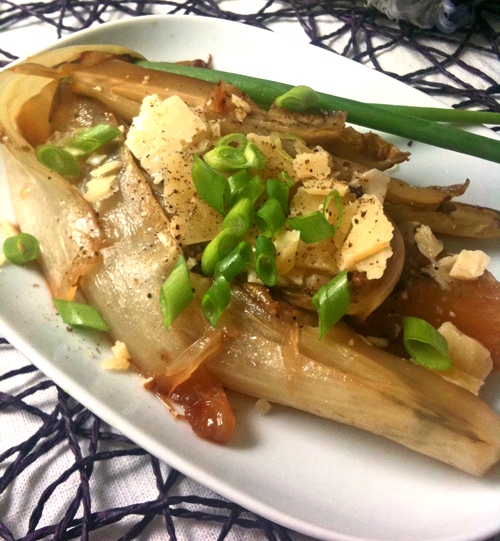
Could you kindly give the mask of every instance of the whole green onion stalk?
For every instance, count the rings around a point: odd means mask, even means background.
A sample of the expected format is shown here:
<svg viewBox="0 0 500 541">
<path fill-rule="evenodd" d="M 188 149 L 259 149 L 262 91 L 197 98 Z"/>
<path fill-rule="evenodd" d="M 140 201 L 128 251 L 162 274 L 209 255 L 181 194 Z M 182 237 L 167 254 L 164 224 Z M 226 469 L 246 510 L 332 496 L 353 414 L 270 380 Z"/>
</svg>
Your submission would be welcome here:
<svg viewBox="0 0 500 541">
<path fill-rule="evenodd" d="M 456 128 L 444 123 L 455 122 L 463 122 L 471 124 L 500 124 L 500 113 L 469 111 L 459 111 L 444 108 L 410 107 L 366 103 L 321 92 L 317 92 L 314 108 L 325 111 L 347 111 L 350 123 L 442 148 L 474 156 L 500 164 L 500 140 L 479 135 Z M 251 99 L 264 108 L 269 108 L 295 87 L 292 85 L 228 72 L 162 62 L 138 61 L 144 67 L 192 77 L 217 84 L 221 81 L 231 83 L 249 95 Z"/>
</svg>

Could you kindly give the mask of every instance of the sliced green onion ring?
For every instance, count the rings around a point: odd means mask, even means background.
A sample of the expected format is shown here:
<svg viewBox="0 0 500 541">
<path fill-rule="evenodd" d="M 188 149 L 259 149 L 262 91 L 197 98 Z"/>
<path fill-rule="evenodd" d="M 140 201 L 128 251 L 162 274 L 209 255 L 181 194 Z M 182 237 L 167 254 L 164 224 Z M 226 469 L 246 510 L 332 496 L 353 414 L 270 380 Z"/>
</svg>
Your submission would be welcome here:
<svg viewBox="0 0 500 541">
<path fill-rule="evenodd" d="M 319 338 L 321 339 L 347 312 L 350 301 L 350 289 L 346 270 L 343 270 L 329 282 L 320 288 L 315 294 L 312 299 L 312 303 L 318 314 L 319 318 Z"/>
<path fill-rule="evenodd" d="M 8 261 L 14 264 L 22 265 L 35 260 L 38 256 L 40 250 L 38 241 L 35 237 L 28 233 L 21 232 L 19 234 L 6 238 L 3 244 L 3 252 Z"/>
<path fill-rule="evenodd" d="M 50 169 L 59 173 L 65 176 L 72 177 L 78 175 L 80 167 L 77 158 L 71 153 L 59 147 L 51 145 L 47 145 L 43 144 L 36 147 L 35 153 L 38 161 Z"/>
<path fill-rule="evenodd" d="M 446 370 L 452 368 L 452 362 L 448 350 L 448 345 L 445 337 L 438 332 L 435 328 L 426 321 L 420 318 L 407 316 L 403 318 L 403 339 L 405 347 L 408 353 L 415 362 L 433 370 Z"/>
<path fill-rule="evenodd" d="M 255 214 L 255 221 L 257 226 L 263 234 L 273 238 L 279 230 L 283 227 L 286 221 L 286 217 L 283 211 L 283 209 L 279 201 L 274 198 L 269 198 L 264 203 L 260 209 Z"/>
<path fill-rule="evenodd" d="M 335 228 L 330 224 L 321 211 L 316 211 L 309 214 L 295 217 L 289 217 L 287 221 L 291 228 L 299 231 L 301 239 L 306 243 L 314 243 L 323 241 L 333 236 L 335 232 Z"/>
<path fill-rule="evenodd" d="M 225 177 L 215 170 L 207 163 L 197 156 L 194 156 L 194 161 L 192 169 L 192 176 L 198 196 L 221 214 L 224 215 L 226 211 L 225 206 L 225 201 L 229 190 L 227 180 Z"/>
<path fill-rule="evenodd" d="M 53 302 L 63 321 L 63 322 L 72 327 L 81 328 L 88 328 L 106 332 L 108 332 L 110 329 L 96 308 L 90 305 L 83 303 L 54 298 Z"/>
<path fill-rule="evenodd" d="M 201 269 L 203 274 L 207 276 L 214 274 L 216 265 L 233 250 L 241 239 L 241 236 L 237 234 L 230 228 L 222 228 L 213 240 L 211 240 L 204 250 L 201 259 Z"/>
<path fill-rule="evenodd" d="M 277 200 L 280 204 L 282 208 L 285 215 L 289 215 L 289 197 L 290 187 L 288 183 L 275 179 L 271 179 L 267 181 L 267 193 L 269 197 Z"/>
<path fill-rule="evenodd" d="M 239 149 L 243 151 L 246 146 L 248 142 L 247 138 L 244 134 L 240 133 L 231 133 L 221 137 L 215 142 L 215 146 L 231 146 L 235 148 Z"/>
<path fill-rule="evenodd" d="M 233 206 L 239 199 L 246 198 L 250 199 L 255 203 L 259 197 L 263 194 L 265 189 L 263 180 L 258 176 L 256 175 L 252 177 L 246 168 L 233 174 L 228 177 L 227 181 L 229 188 L 229 194 L 226 203 L 229 208 Z"/>
<path fill-rule="evenodd" d="M 304 85 L 300 85 L 292 88 L 288 91 L 275 99 L 275 105 L 284 109 L 295 112 L 302 112 L 312 108 L 316 107 L 320 100 L 320 96 L 316 91 L 309 87 Z"/>
<path fill-rule="evenodd" d="M 242 241 L 226 256 L 217 263 L 214 269 L 214 275 L 217 276 L 221 275 L 225 277 L 228 282 L 244 271 L 253 260 L 253 251 L 251 245 L 246 241 Z"/>
<path fill-rule="evenodd" d="M 216 327 L 222 314 L 229 303 L 231 299 L 231 290 L 228 282 L 223 275 L 219 275 L 214 280 L 214 282 L 202 298 L 201 305 L 203 313 L 208 322 L 214 327 Z"/>
<path fill-rule="evenodd" d="M 164 326 L 168 329 L 181 312 L 190 304 L 194 297 L 194 295 L 186 262 L 183 256 L 179 255 L 175 265 L 169 276 L 162 285 L 160 292 L 160 306 L 162 313 Z"/>
<path fill-rule="evenodd" d="M 341 196 L 337 189 L 333 189 L 327 196 L 324 203 L 323 208 L 323 214 L 327 220 L 328 218 L 328 208 L 331 201 L 334 200 L 336 205 L 337 215 L 337 220 L 336 224 L 332 226 L 334 234 L 341 225 L 343 216 L 343 206 Z"/>
<path fill-rule="evenodd" d="M 246 234 L 253 222 L 254 216 L 254 205 L 252 200 L 248 198 L 240 198 L 228 212 L 222 223 L 222 229 L 230 229 L 233 233 L 235 235 L 241 238 Z"/>
<path fill-rule="evenodd" d="M 260 170 L 264 168 L 266 164 L 266 159 L 264 155 L 258 147 L 254 143 L 248 142 L 244 150 L 244 155 L 247 161 L 247 166 L 248 168 Z"/>
<path fill-rule="evenodd" d="M 227 145 L 222 146 L 217 146 L 205 153 L 203 158 L 208 165 L 217 171 L 224 172 L 228 172 L 240 169 L 248 169 L 248 160 L 243 151 L 235 147 Z"/>
<path fill-rule="evenodd" d="M 266 287 L 274 287 L 277 282 L 278 275 L 276 263 L 276 247 L 270 238 L 264 235 L 259 235 L 256 240 L 255 269 L 258 277 Z"/>
</svg>

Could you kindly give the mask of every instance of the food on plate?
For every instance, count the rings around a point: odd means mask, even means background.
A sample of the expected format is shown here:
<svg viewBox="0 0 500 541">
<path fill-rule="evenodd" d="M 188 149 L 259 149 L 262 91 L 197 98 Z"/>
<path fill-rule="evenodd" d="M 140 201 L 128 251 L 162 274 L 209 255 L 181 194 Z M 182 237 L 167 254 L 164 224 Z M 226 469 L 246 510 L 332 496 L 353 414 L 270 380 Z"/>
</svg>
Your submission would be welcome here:
<svg viewBox="0 0 500 541">
<path fill-rule="evenodd" d="M 236 421 L 225 389 L 239 391 L 271 403 L 279 403 L 368 430 L 477 476 L 488 472 L 500 459 L 500 418 L 477 394 L 491 370 L 500 366 L 499 323 L 500 285 L 487 269 L 489 255 L 475 248 L 449 254 L 437 234 L 464 235 L 479 239 L 500 237 L 499 211 L 453 202 L 469 185 L 419 188 L 392 177 L 390 169 L 409 157 L 371 131 L 364 134 L 346 125 L 347 113 L 292 112 L 276 106 L 265 111 L 237 88 L 224 82 L 213 84 L 136 65 L 140 55 L 127 49 L 102 45 L 60 49 L 40 55 L 1 73 L 0 131 L 11 198 L 18 227 L 40 245 L 38 260 L 59 313 L 69 324 L 96 327 L 108 332 L 115 345 L 106 366 L 116 369 L 132 366 L 145 378 L 145 387 L 156 394 L 201 437 L 223 443 L 230 441 Z"/>
</svg>

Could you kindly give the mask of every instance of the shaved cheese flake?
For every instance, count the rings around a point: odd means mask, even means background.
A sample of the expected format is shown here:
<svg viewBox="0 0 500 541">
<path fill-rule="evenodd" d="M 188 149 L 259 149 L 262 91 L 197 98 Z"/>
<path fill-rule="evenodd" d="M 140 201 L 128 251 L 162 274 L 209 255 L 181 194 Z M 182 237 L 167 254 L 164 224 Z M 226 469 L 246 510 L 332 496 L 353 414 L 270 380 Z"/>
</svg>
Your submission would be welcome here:
<svg viewBox="0 0 500 541">
<path fill-rule="evenodd" d="M 113 160 L 108 162 L 107 162 L 92 170 L 91 169 L 90 175 L 94 178 L 105 176 L 109 175 L 111 173 L 115 173 L 123 166 L 123 162 L 119 160 Z"/>
<path fill-rule="evenodd" d="M 358 263 L 366 272 L 369 279 L 381 276 L 386 267 L 387 259 L 393 254 L 390 245 L 393 235 L 393 226 L 384 213 L 381 203 L 374 195 L 364 195 L 351 204 L 357 205 L 356 211 L 350 222 L 350 229 L 338 255 L 339 269 L 358 270 Z"/>
<path fill-rule="evenodd" d="M 439 255 L 443 249 L 443 245 L 435 236 L 432 231 L 430 227 L 426 225 L 420 225 L 415 232 L 415 238 L 416 244 L 420 252 L 428 259 L 432 261 Z"/>
<path fill-rule="evenodd" d="M 191 109 L 179 96 L 175 95 L 162 101 L 156 94 L 145 97 L 141 105 L 140 114 L 134 118 L 126 139 L 125 144 L 140 162 L 142 167 L 152 176 L 155 182 L 159 183 L 164 180 L 165 159 L 170 155 L 177 152 L 184 152 L 197 153 L 207 149 L 211 142 L 211 128 L 200 111 Z"/>
<path fill-rule="evenodd" d="M 349 187 L 346 182 L 330 178 L 326 178 L 324 179 L 304 179 L 302 186 L 305 192 L 311 195 L 320 195 L 324 198 L 334 189 L 338 191 L 341 198 L 348 194 Z"/>
<path fill-rule="evenodd" d="M 473 280 L 483 275 L 490 261 L 490 258 L 487 254 L 480 250 L 462 250 L 457 256 L 449 272 L 450 277 L 462 280 Z"/>
<path fill-rule="evenodd" d="M 118 190 L 118 180 L 116 175 L 111 175 L 109 176 L 93 178 L 86 183 L 86 191 L 83 197 L 92 204 L 103 200 L 109 197 Z"/>
<path fill-rule="evenodd" d="M 276 249 L 276 265 L 278 270 L 278 274 L 283 275 L 287 274 L 295 266 L 297 250 L 300 238 L 300 232 L 297 230 L 290 231 L 284 230 L 284 231 L 276 235 L 274 242 Z"/>
<path fill-rule="evenodd" d="M 320 180 L 329 177 L 331 174 L 330 154 L 325 150 L 320 147 L 316 147 L 312 152 L 308 152 L 297 154 L 293 161 L 293 167 L 296 175 L 299 180 L 308 178 L 312 178 Z"/>
<path fill-rule="evenodd" d="M 101 365 L 104 369 L 111 370 L 125 370 L 129 368 L 131 356 L 125 343 L 120 341 L 116 341 L 114 346 L 110 347 L 114 357 L 102 361 Z"/>
<path fill-rule="evenodd" d="M 372 169 L 365 172 L 359 180 L 359 185 L 363 188 L 363 193 L 376 196 L 383 205 L 390 181 L 390 177 L 383 172 L 377 169 Z"/>
</svg>

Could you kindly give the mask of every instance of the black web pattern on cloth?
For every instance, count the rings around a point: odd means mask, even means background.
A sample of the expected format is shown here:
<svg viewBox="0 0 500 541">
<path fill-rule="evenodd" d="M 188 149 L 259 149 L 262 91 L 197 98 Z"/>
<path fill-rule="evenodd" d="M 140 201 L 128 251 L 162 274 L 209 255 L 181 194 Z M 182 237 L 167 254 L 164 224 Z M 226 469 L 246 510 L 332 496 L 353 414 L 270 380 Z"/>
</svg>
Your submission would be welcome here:
<svg viewBox="0 0 500 541">
<path fill-rule="evenodd" d="M 14 525 L 5 523 L 0 515 L 0 539 L 8 541 L 62 541 L 74 539 L 88 540 L 91 533 L 99 532 L 99 539 L 109 539 L 106 528 L 118 524 L 124 533 L 117 541 L 129 541 L 144 533 L 152 521 L 162 520 L 168 539 L 176 541 L 180 521 L 187 520 L 211 523 L 215 528 L 217 541 L 225 540 L 230 532 L 235 535 L 240 531 L 251 529 L 260 531 L 269 541 L 293 541 L 292 534 L 284 528 L 245 510 L 241 507 L 224 499 L 194 495 L 179 495 L 177 489 L 184 476 L 157 459 L 114 430 L 73 399 L 51 381 L 42 377 L 33 378 L 33 384 L 23 385 L 16 394 L 0 393 L 0 412 L 21 412 L 38 420 L 38 427 L 28 439 L 0 453 L 0 496 L 7 495 L 13 484 L 24 475 L 30 466 L 44 461 L 47 454 L 55 449 L 70 449 L 73 463 L 66 469 L 59 472 L 57 479 L 48 479 L 38 503 L 33 509 L 26 509 L 25 514 L 29 521 L 28 529 L 20 539 L 13 534 Z M 96 467 L 103 462 L 122 459 L 143 460 L 142 464 L 149 465 L 151 484 L 157 491 L 157 498 L 110 509 L 96 510 L 93 504 L 92 476 Z M 69 498 L 63 518 L 56 523 L 40 526 L 44 511 L 51 504 L 51 498 L 61 486 L 74 475 L 79 476 L 79 484 L 73 496 Z M 42 376 L 37 368 L 29 363 L 21 368 L 0 375 L 0 383 L 31 375 Z M 29 402 L 36 393 L 52 393 L 55 399 L 53 411 L 45 411 Z M 4 339 L 0 337 L 0 349 L 13 347 Z"/>
<path fill-rule="evenodd" d="M 120 12 L 130 16 L 140 16 L 152 13 L 177 14 L 195 14 L 237 21 L 263 28 L 278 20 L 293 20 L 299 22 L 311 43 L 369 65 L 433 96 L 448 96 L 456 108 L 476 108 L 500 112 L 500 80 L 485 73 L 479 67 L 468 64 L 463 59 L 467 52 L 477 50 L 484 52 L 500 63 L 500 37 L 497 24 L 500 18 L 500 3 L 496 0 L 485 0 L 477 6 L 475 21 L 470 27 L 448 34 L 416 28 L 407 23 L 395 24 L 371 6 L 366 8 L 364 0 L 326 0 L 320 1 L 298 0 L 279 1 L 269 0 L 255 13 L 243 15 L 220 7 L 217 0 L 170 1 L 166 0 L 128 2 L 120 0 L 57 0 L 20 3 L 16 0 L 0 0 L 0 31 L 38 20 L 54 27 L 54 37 L 60 37 L 103 21 L 109 13 Z M 404 74 L 391 73 L 385 69 L 380 54 L 402 45 L 425 61 L 426 68 L 408 71 Z M 15 51 L 0 51 L 0 66 L 16 58 Z M 328 33 L 321 32 L 321 21 L 335 21 L 335 31 Z M 466 74 L 477 76 L 482 82 L 481 88 L 474 88 L 466 80 Z M 440 76 L 439 82 L 434 81 L 436 74 Z"/>
</svg>

